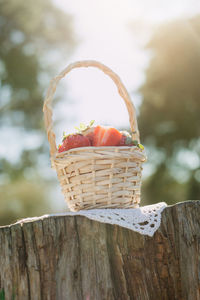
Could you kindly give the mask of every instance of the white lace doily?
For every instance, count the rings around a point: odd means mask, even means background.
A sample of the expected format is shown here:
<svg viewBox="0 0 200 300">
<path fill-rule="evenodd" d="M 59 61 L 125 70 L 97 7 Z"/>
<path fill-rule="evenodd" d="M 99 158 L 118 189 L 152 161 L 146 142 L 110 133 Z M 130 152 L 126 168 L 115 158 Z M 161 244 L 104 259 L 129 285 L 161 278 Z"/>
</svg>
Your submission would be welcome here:
<svg viewBox="0 0 200 300">
<path fill-rule="evenodd" d="M 104 223 L 115 224 L 132 230 L 140 233 L 144 235 L 147 235 L 152 237 L 159 227 L 161 222 L 161 214 L 163 210 L 167 205 L 164 201 L 159 203 L 134 209 L 99 209 L 85 210 L 77 212 L 69 212 L 54 214 L 45 215 L 38 218 L 28 218 L 18 221 L 21 223 L 32 221 L 39 219 L 43 219 L 47 217 L 54 216 L 74 216 L 79 215 L 84 216 L 90 219 Z"/>
</svg>

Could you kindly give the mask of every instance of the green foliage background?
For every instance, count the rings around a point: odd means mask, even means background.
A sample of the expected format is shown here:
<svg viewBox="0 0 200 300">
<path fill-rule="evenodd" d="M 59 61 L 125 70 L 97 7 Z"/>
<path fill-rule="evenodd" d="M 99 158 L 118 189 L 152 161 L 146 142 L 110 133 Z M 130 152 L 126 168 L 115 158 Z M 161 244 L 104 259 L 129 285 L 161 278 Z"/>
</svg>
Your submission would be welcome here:
<svg viewBox="0 0 200 300">
<path fill-rule="evenodd" d="M 50 0 L 12 0 L 8 1 L 0 1 L 0 72 L 1 78 L 0 83 L 1 87 L 0 98 L 0 131 L 8 134 L 7 139 L 13 139 L 12 154 L 9 158 L 2 157 L 0 161 L 0 224 L 7 224 L 14 221 L 19 218 L 36 215 L 47 212 L 51 210 L 48 200 L 47 190 L 52 180 L 41 175 L 40 168 L 44 167 L 48 160 L 47 154 L 49 150 L 43 130 L 43 114 L 42 109 L 44 92 L 48 85 L 50 80 L 55 73 L 55 65 L 58 69 L 59 62 L 63 59 L 67 59 L 76 45 L 76 41 L 74 37 L 72 17 L 63 12 L 53 5 Z M 32 149 L 27 149 L 23 140 L 27 138 L 39 140 L 34 144 Z M 15 159 L 15 140 L 17 136 L 19 145 L 21 145 L 20 156 Z"/>
<path fill-rule="evenodd" d="M 143 187 L 143 201 L 149 203 L 153 203 L 161 201 L 165 201 L 169 204 L 186 200 L 191 200 L 200 199 L 200 171 L 199 167 L 200 147 L 200 86 L 199 82 L 200 74 L 200 16 L 187 20 L 179 20 L 160 27 L 155 33 L 147 46 L 148 49 L 152 51 L 152 58 L 146 72 L 146 79 L 144 84 L 140 90 L 143 100 L 140 110 L 139 125 L 142 140 L 148 149 L 149 165 L 153 166 L 153 171 L 150 177 L 145 180 Z"/>
</svg>

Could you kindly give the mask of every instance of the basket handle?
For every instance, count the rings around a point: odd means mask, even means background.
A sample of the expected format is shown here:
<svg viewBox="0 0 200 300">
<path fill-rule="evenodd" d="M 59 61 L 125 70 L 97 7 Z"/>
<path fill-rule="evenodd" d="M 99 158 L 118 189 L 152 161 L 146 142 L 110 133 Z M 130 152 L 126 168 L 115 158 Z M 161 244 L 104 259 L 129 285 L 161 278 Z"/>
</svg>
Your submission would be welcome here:
<svg viewBox="0 0 200 300">
<path fill-rule="evenodd" d="M 71 64 L 67 67 L 57 76 L 51 80 L 50 85 L 48 89 L 43 108 L 45 122 L 45 126 L 50 147 L 50 153 L 52 157 L 57 151 L 55 136 L 52 127 L 52 108 L 51 106 L 53 97 L 55 93 L 57 85 L 62 78 L 73 69 L 83 67 L 95 67 L 101 70 L 113 80 L 117 87 L 120 95 L 123 99 L 126 105 L 128 111 L 129 117 L 130 126 L 132 134 L 132 138 L 139 141 L 139 134 L 136 116 L 135 108 L 125 87 L 117 74 L 112 71 L 111 69 L 99 62 L 94 60 L 87 60 L 83 61 L 78 61 Z"/>
</svg>

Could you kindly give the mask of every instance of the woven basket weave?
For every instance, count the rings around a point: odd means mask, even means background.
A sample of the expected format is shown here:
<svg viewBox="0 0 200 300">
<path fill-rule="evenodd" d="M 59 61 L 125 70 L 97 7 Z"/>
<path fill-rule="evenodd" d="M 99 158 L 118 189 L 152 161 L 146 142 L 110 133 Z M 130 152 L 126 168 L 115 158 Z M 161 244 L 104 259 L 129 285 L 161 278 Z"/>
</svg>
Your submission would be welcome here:
<svg viewBox="0 0 200 300">
<path fill-rule="evenodd" d="M 139 141 L 139 134 L 137 124 L 135 109 L 132 103 L 125 87 L 118 76 L 110 69 L 104 65 L 96 61 L 78 61 L 70 65 L 51 81 L 44 104 L 44 109 L 45 125 L 50 146 L 50 153 L 52 165 L 56 170 L 62 189 L 66 201 L 70 210 L 75 211 L 83 209 L 106 208 L 133 208 L 138 207 L 140 200 L 141 174 L 142 169 L 141 165 L 146 159 L 144 151 L 135 146 L 129 147 L 125 146 L 117 147 L 85 147 L 73 149 L 58 154 L 55 139 L 55 135 L 52 129 L 52 111 L 51 104 L 58 82 L 68 73 L 74 68 L 85 67 L 94 67 L 98 68 L 106 74 L 113 80 L 117 87 L 118 91 L 125 103 L 128 111 L 132 138 Z"/>
</svg>

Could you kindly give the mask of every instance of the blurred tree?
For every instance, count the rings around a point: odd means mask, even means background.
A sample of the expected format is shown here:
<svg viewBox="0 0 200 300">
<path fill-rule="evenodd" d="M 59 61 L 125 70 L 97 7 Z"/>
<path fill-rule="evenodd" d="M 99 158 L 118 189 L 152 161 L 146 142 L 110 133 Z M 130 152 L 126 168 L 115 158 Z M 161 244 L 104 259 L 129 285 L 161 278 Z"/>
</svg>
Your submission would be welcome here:
<svg viewBox="0 0 200 300">
<path fill-rule="evenodd" d="M 143 100 L 141 107 L 139 119 L 139 125 L 141 133 L 141 139 L 147 147 L 149 153 L 148 158 L 149 162 L 149 166 L 155 166 L 154 171 L 150 177 L 146 180 L 143 186 L 144 202 L 152 202 L 165 201 L 169 203 L 191 199 L 200 199 L 200 178 L 199 174 L 200 136 L 200 86 L 199 82 L 200 74 L 200 15 L 190 20 L 181 20 L 161 26 L 153 36 L 146 48 L 152 50 L 152 57 L 148 68 L 146 72 L 146 81 L 140 90 Z"/>
<path fill-rule="evenodd" d="M 36 167 L 41 164 L 41 170 L 44 166 L 45 154 L 49 153 L 46 145 L 43 130 L 43 115 L 42 111 L 44 91 L 47 87 L 54 71 L 55 65 L 57 69 L 61 59 L 66 58 L 70 55 L 76 44 L 72 27 L 72 17 L 59 9 L 49 0 L 9 0 L 11 1 L 0 0 L 0 73 L 0 84 L 1 88 L 0 95 L 0 154 L 3 158 L 0 162 L 0 202 L 6 201 L 11 203 L 17 199 L 18 199 L 18 206 L 22 208 L 23 216 L 34 215 L 33 203 L 36 198 L 44 199 L 44 194 L 35 187 L 38 181 L 42 180 L 36 172 Z M 30 197 L 27 196 L 26 188 L 22 189 L 30 178 L 34 181 L 28 188 Z M 9 189 L 13 189 L 12 194 Z M 12 207 L 10 203 L 7 207 Z M 0 217 L 0 224 L 1 220 L 2 213 Z M 21 207 L 19 204 L 21 200 Z M 6 219 L 4 216 L 4 223 Z"/>
<path fill-rule="evenodd" d="M 17 220 L 18 219 L 29 216 L 33 216 L 43 214 L 50 212 L 51 208 L 48 202 L 47 194 L 44 193 L 45 185 L 40 182 L 32 183 L 31 181 L 20 179 L 22 180 L 16 180 L 12 182 L 12 187 L 10 184 L 2 186 L 0 190 L 1 207 L 0 214 L 0 220 L 1 224 L 7 224 Z"/>
</svg>

